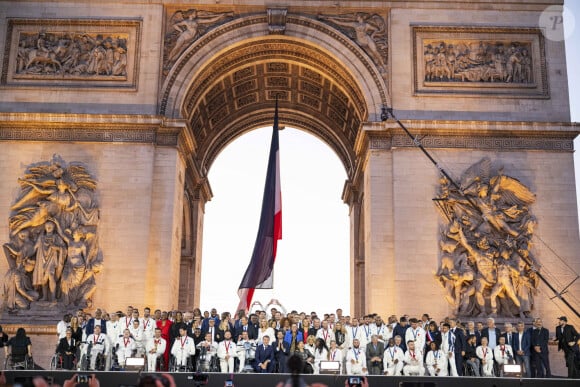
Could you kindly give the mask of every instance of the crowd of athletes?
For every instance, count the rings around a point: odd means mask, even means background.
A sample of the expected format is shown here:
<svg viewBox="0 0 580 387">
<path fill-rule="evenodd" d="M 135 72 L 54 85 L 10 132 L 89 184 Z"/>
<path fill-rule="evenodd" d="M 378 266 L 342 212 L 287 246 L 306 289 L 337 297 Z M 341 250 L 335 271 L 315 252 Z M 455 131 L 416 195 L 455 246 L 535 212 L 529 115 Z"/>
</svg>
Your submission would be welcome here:
<svg viewBox="0 0 580 387">
<path fill-rule="evenodd" d="M 147 370 L 167 370 L 174 371 L 287 373 L 287 358 L 297 354 L 303 361 L 303 373 L 337 372 L 355 375 L 503 376 L 504 364 L 521 365 L 521 376 L 534 378 L 551 377 L 548 345 L 551 340 L 557 340 L 559 350 L 563 350 L 569 377 L 580 377 L 580 336 L 564 316 L 559 318 L 555 337 L 551 337 L 540 318 L 534 319 L 530 328 L 522 321 L 508 322 L 497 328 L 493 318 L 478 322 L 446 318 L 438 323 L 426 313 L 419 318 L 390 316 L 385 320 L 375 313 L 361 318 L 344 316 L 341 310 L 321 316 L 293 311 L 286 314 L 273 307 L 269 312 L 257 311 L 248 316 L 241 310 L 235 317 L 226 311 L 219 316 L 216 309 L 202 312 L 198 308 L 190 312 L 151 310 L 147 307 L 141 311 L 130 306 L 123 312 L 107 313 L 98 308 L 92 316 L 80 310 L 74 315 L 68 314 L 57 324 L 58 346 L 56 351 L 65 369 L 81 368 L 79 359 L 87 359 L 87 369 L 94 369 L 100 355 L 107 370 L 114 366 L 124 369 L 128 358 L 145 358 L 144 365 Z"/>
</svg>

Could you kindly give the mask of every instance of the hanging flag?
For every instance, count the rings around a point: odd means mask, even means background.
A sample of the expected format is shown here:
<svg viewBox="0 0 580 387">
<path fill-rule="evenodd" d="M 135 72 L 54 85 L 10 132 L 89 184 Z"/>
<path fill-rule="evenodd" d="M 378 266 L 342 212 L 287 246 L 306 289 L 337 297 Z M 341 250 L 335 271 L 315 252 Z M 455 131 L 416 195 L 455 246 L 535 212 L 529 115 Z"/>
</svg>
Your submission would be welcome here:
<svg viewBox="0 0 580 387">
<path fill-rule="evenodd" d="M 278 102 L 276 98 L 272 139 L 268 163 L 259 228 L 253 251 L 251 260 L 239 287 L 238 293 L 240 300 L 237 310 L 249 310 L 255 289 L 273 289 L 273 268 L 275 260 L 278 240 L 282 238 L 282 218 L 281 199 L 278 130 Z"/>
</svg>

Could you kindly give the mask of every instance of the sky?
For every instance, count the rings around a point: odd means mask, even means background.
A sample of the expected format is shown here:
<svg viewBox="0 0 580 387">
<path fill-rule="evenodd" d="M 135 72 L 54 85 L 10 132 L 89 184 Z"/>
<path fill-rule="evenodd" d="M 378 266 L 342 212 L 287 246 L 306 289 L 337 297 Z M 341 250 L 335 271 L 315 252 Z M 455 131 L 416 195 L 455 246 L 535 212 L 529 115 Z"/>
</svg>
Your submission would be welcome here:
<svg viewBox="0 0 580 387">
<path fill-rule="evenodd" d="M 349 219 L 347 205 L 342 202 L 341 196 L 346 173 L 342 164 L 330 147 L 313 135 L 293 128 L 286 128 L 280 132 L 280 154 L 283 218 L 283 239 L 279 242 L 274 274 L 274 290 L 256 290 L 253 300 L 261 303 L 260 309 L 280 303 L 287 311 L 295 310 L 307 312 L 330 313 L 340 306 L 348 316 L 350 312 Z M 244 134 L 232 142 L 218 156 L 207 174 L 215 197 L 206 204 L 204 227 L 200 306 L 203 311 L 215 307 L 219 312 L 228 311 L 234 313 L 238 303 L 237 290 L 250 259 L 258 227 L 272 128 L 262 128 Z M 569 71 L 580 69 L 580 0 L 565 0 L 564 20 L 572 121 L 580 121 L 580 71 Z M 580 182 L 580 157 L 575 153 L 576 183 Z M 580 140 L 575 140 L 575 150 L 580 146 Z M 577 204 L 580 210 L 580 195 Z"/>
</svg>

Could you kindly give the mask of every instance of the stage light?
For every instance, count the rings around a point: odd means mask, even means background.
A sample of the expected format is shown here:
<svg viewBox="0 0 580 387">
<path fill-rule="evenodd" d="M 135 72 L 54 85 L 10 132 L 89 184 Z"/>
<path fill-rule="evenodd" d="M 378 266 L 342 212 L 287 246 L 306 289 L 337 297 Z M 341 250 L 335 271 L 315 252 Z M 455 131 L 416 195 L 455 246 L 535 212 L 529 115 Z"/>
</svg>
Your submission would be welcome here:
<svg viewBox="0 0 580 387">
<path fill-rule="evenodd" d="M 502 368 L 503 370 L 503 376 L 506 377 L 521 377 L 522 375 L 522 366 L 517 364 L 504 364 Z"/>
<path fill-rule="evenodd" d="M 319 373 L 322 374 L 340 374 L 341 368 L 341 363 L 337 361 L 321 361 L 319 365 Z"/>
<path fill-rule="evenodd" d="M 128 371 L 136 371 L 138 372 L 143 370 L 144 366 L 145 358 L 141 357 L 130 357 L 132 358 L 127 358 L 125 364 L 125 370 Z"/>
</svg>

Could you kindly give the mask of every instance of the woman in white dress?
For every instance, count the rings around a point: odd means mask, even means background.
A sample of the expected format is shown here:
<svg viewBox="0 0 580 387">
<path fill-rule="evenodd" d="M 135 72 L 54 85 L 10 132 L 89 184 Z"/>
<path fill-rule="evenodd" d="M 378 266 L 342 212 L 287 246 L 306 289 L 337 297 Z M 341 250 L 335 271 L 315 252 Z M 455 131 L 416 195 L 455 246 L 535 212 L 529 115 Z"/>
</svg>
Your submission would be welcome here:
<svg viewBox="0 0 580 387">
<path fill-rule="evenodd" d="M 257 341 L 258 345 L 262 345 L 263 338 L 264 336 L 268 336 L 271 338 L 276 337 L 274 329 L 268 326 L 268 322 L 266 319 L 262 319 L 259 323 L 258 337 Z"/>
</svg>

